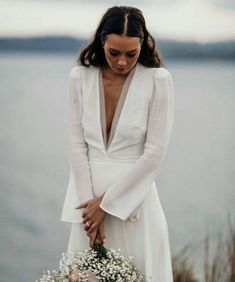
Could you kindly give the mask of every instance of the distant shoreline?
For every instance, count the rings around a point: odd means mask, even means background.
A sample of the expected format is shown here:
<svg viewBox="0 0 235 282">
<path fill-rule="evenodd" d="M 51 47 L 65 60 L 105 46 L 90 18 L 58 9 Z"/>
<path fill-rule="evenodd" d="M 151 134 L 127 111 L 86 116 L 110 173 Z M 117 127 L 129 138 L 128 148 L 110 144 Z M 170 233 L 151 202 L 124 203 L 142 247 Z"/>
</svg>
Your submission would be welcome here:
<svg viewBox="0 0 235 282">
<path fill-rule="evenodd" d="M 196 42 L 191 41 L 185 42 L 170 40 L 160 39 L 156 39 L 156 45 L 159 50 L 164 58 L 185 59 L 224 59 L 235 60 L 235 40 L 201 44 Z M 53 52 L 64 53 L 71 53 L 77 52 L 87 44 L 87 40 L 66 36 L 56 36 L 50 35 L 52 36 L 28 37 L 21 38 L 13 37 L 12 38 L 4 37 L 0 38 L 0 53 L 7 52 L 32 52 L 49 53 Z"/>
</svg>

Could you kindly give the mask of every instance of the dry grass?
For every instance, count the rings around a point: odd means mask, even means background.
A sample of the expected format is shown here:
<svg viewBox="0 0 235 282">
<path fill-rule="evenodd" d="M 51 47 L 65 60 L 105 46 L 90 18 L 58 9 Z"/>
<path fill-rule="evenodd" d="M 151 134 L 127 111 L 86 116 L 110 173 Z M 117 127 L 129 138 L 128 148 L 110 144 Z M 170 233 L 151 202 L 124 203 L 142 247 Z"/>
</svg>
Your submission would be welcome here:
<svg viewBox="0 0 235 282">
<path fill-rule="evenodd" d="M 212 255 L 211 254 L 210 244 L 211 240 L 208 235 L 206 237 L 203 243 L 204 245 L 204 256 L 203 260 L 204 264 L 204 272 L 203 274 L 204 278 L 203 282 L 235 282 L 235 226 L 232 222 L 230 214 L 228 217 L 228 232 L 221 233 L 222 231 L 219 232 L 216 237 L 216 246 L 214 251 Z M 190 261 L 192 249 L 188 244 L 177 256 L 173 257 L 172 263 L 173 265 L 174 282 L 199 282 L 194 270 L 192 263 Z M 223 235 L 226 235 L 226 239 L 223 239 Z"/>
<path fill-rule="evenodd" d="M 194 270 L 193 267 L 190 262 L 189 257 L 191 257 L 192 249 L 189 244 L 182 249 L 182 250 L 177 256 L 173 257 L 173 270 L 174 282 L 197 282 L 200 280 L 197 280 L 194 274 Z"/>
</svg>

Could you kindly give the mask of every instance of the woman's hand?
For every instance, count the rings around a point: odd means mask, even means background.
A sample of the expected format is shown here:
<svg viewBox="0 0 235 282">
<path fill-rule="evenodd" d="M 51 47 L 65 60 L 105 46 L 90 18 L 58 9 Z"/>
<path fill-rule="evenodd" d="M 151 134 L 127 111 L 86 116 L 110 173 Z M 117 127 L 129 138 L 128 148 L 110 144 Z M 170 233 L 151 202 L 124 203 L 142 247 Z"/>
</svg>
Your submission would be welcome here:
<svg viewBox="0 0 235 282">
<path fill-rule="evenodd" d="M 84 228 L 87 232 L 88 237 L 92 233 L 94 232 L 104 219 L 106 214 L 99 206 L 102 200 L 103 195 L 102 197 L 97 197 L 92 199 L 88 201 L 83 203 L 76 207 L 76 209 L 80 209 L 83 208 L 84 210 L 82 216 L 84 218 L 83 222 L 85 226 Z"/>
<path fill-rule="evenodd" d="M 94 244 L 95 243 L 99 243 L 101 244 L 105 242 L 105 237 L 106 239 L 105 235 L 104 226 L 104 222 L 101 222 L 99 226 L 97 228 L 96 227 L 94 231 L 90 233 L 89 238 L 89 245 L 91 248 Z"/>
</svg>

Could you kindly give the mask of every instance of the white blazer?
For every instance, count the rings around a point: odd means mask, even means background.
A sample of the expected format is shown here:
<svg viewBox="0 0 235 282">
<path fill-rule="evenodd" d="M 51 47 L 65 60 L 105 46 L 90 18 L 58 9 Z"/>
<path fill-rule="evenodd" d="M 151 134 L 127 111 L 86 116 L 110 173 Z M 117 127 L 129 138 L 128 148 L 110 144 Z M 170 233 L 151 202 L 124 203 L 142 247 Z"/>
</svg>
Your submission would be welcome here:
<svg viewBox="0 0 235 282">
<path fill-rule="evenodd" d="M 70 176 L 61 217 L 62 221 L 82 223 L 82 210 L 78 210 L 74 207 L 96 196 L 104 194 L 100 207 L 108 213 L 123 220 L 138 220 L 142 205 L 158 174 L 167 149 L 174 119 L 174 87 L 172 77 L 169 71 L 165 67 L 155 68 L 150 68 L 137 63 L 128 76 L 123 88 L 113 120 L 109 141 L 107 145 L 104 93 L 101 76 L 101 69 L 93 66 L 88 67 L 76 66 L 72 68 L 69 78 L 69 117 L 68 121 L 69 135 Z"/>
</svg>

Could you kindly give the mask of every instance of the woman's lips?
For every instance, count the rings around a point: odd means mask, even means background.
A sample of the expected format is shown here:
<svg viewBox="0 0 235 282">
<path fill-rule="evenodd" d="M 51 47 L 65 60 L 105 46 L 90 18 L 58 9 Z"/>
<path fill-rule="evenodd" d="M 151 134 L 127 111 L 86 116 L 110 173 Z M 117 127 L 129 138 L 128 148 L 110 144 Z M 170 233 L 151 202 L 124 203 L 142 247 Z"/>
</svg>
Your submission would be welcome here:
<svg viewBox="0 0 235 282">
<path fill-rule="evenodd" d="M 124 67 L 126 68 L 115 67 L 119 70 L 124 70 L 128 68 Z"/>
</svg>

